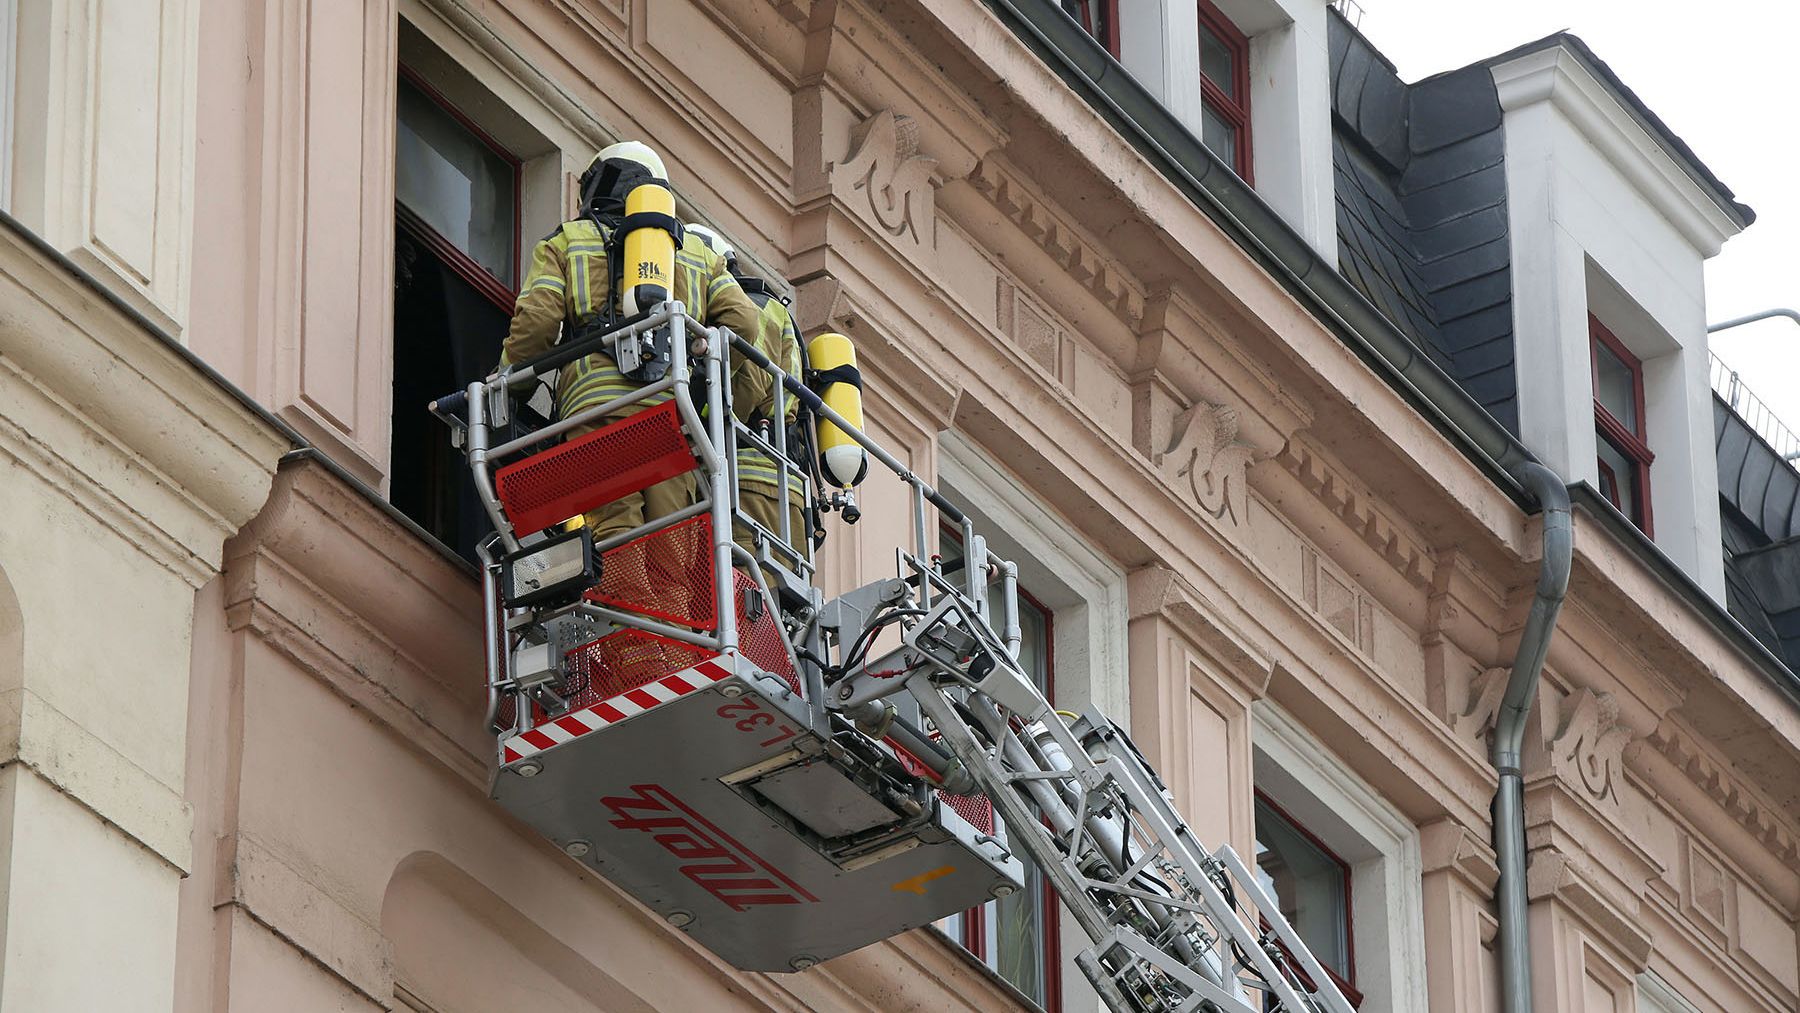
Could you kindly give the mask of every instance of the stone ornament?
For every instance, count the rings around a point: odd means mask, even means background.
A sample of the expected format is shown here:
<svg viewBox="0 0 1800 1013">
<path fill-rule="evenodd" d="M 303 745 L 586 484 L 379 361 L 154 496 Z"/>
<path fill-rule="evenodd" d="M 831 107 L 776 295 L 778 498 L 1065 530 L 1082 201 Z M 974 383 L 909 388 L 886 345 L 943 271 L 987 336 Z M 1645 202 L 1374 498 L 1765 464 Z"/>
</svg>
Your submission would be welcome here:
<svg viewBox="0 0 1800 1013">
<path fill-rule="evenodd" d="M 919 154 L 919 127 L 912 118 L 883 109 L 858 124 L 852 131 L 850 152 L 844 161 L 833 167 L 830 174 L 833 189 L 845 195 L 860 195 L 869 219 L 894 239 L 920 246 L 935 247 L 935 190 L 931 179 L 938 160 Z"/>
</svg>

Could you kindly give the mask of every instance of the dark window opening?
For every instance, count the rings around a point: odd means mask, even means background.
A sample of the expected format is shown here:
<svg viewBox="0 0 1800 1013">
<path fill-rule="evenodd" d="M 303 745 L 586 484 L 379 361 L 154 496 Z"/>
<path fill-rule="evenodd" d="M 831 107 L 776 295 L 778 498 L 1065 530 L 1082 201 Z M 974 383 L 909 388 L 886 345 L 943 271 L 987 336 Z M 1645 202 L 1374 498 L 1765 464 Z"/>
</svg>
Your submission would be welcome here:
<svg viewBox="0 0 1800 1013">
<path fill-rule="evenodd" d="M 427 403 L 489 373 L 497 364 L 512 309 L 518 270 L 519 162 L 455 112 L 439 95 L 402 67 L 397 100 L 396 194 L 393 408 L 389 499 L 398 509 L 464 557 L 473 560 L 475 543 L 490 529 L 460 452 L 451 446 L 449 429 L 426 411 Z"/>
<path fill-rule="evenodd" d="M 1596 316 L 1589 315 L 1599 492 L 1648 536 L 1653 534 L 1650 494 L 1650 468 L 1655 456 L 1648 448 L 1642 363 Z"/>
<path fill-rule="evenodd" d="M 1252 183 L 1249 56 L 1249 40 L 1208 0 L 1197 0 L 1200 24 L 1198 43 L 1201 57 L 1202 119 L 1201 139 L 1205 146 L 1227 164 L 1247 183 Z"/>
</svg>

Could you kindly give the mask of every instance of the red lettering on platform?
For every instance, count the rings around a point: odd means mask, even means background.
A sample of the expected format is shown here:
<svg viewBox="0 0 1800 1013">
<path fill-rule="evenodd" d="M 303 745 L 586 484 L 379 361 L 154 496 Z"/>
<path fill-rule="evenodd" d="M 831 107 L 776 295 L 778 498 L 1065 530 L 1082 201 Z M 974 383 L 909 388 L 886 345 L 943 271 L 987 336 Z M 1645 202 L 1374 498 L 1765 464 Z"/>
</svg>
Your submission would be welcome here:
<svg viewBox="0 0 1800 1013">
<path fill-rule="evenodd" d="M 637 830 L 651 834 L 659 845 L 682 863 L 679 871 L 736 912 L 756 906 L 817 902 L 817 898 L 687 806 L 661 785 L 641 784 L 630 787 L 635 795 L 603 797 L 600 802 L 616 816 L 611 825 L 626 830 Z"/>
</svg>

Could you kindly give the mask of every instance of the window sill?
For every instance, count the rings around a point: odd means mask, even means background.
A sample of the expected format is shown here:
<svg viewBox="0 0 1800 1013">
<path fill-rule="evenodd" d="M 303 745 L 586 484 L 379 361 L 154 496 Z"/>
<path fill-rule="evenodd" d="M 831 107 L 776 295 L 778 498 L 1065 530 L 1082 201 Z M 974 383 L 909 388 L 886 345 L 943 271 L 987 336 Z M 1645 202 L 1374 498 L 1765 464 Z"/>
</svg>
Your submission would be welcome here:
<svg viewBox="0 0 1800 1013">
<path fill-rule="evenodd" d="M 1044 1009 L 1009 982 L 993 969 L 936 925 L 924 926 L 924 933 L 936 943 L 953 951 L 953 955 L 976 972 L 986 981 L 998 990 L 1004 992 L 1021 1009 L 1035 1013 L 1046 1013 Z"/>
</svg>

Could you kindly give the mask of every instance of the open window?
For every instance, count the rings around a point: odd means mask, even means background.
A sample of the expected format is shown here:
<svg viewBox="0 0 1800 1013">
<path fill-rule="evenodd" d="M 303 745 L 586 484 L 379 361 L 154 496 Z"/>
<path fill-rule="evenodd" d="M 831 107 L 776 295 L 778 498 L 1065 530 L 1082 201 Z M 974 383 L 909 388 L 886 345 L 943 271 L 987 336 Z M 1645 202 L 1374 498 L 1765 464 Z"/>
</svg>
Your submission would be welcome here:
<svg viewBox="0 0 1800 1013">
<path fill-rule="evenodd" d="M 458 451 L 450 445 L 448 429 L 424 410 L 427 403 L 490 371 L 498 361 L 515 296 L 519 269 L 520 161 L 460 113 L 421 77 L 402 65 L 397 88 L 393 428 L 389 496 L 394 505 L 438 539 L 469 559 L 488 524 Z"/>
<path fill-rule="evenodd" d="M 1589 315 L 1599 492 L 1648 536 L 1653 535 L 1649 471 L 1654 457 L 1647 444 L 1643 367 L 1641 362 L 1594 314 Z"/>
<path fill-rule="evenodd" d="M 1255 799 L 1256 872 L 1265 889 L 1276 899 L 1281 913 L 1306 944 L 1352 1006 L 1361 1007 L 1362 995 L 1355 987 L 1354 939 L 1351 867 L 1302 824 L 1287 813 L 1265 793 L 1258 790 Z"/>
</svg>

